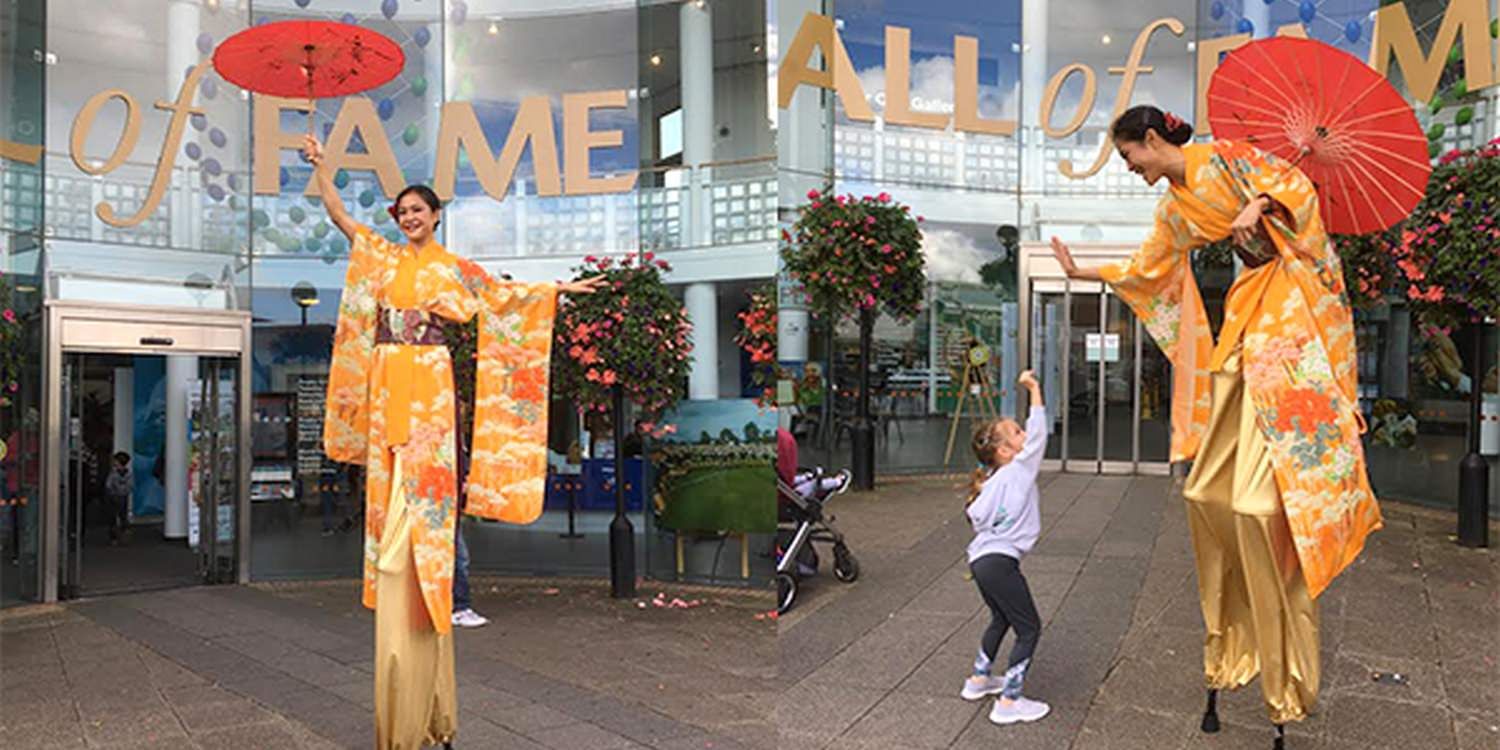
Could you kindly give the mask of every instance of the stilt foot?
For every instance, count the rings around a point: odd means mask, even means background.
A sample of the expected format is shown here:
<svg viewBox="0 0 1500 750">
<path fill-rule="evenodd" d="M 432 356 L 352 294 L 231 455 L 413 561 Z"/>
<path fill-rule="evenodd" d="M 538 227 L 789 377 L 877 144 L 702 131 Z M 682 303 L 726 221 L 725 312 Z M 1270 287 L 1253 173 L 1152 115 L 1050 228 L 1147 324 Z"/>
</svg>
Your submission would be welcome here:
<svg viewBox="0 0 1500 750">
<path fill-rule="evenodd" d="M 1220 729 L 1220 723 L 1216 708 L 1217 700 L 1218 690 L 1214 689 L 1210 689 L 1207 694 L 1207 701 L 1205 710 L 1201 724 L 1201 731 L 1205 733 L 1217 733 Z"/>
</svg>

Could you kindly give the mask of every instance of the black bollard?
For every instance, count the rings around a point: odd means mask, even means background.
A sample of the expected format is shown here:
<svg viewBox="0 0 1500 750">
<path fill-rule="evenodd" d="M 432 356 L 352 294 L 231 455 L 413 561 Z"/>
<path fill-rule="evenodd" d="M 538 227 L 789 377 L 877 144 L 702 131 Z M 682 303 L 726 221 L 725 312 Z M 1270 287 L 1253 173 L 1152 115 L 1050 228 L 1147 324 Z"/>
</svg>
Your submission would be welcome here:
<svg viewBox="0 0 1500 750">
<path fill-rule="evenodd" d="M 1458 510 L 1458 541 L 1462 546 L 1480 548 L 1488 546 L 1488 507 L 1489 469 L 1487 460 L 1480 454 L 1480 432 L 1482 428 L 1481 402 L 1484 373 L 1483 345 L 1484 325 L 1475 322 L 1473 338 L 1474 350 L 1471 357 L 1470 416 L 1469 452 L 1461 461 L 1460 468 Z"/>
<path fill-rule="evenodd" d="M 874 309 L 862 309 L 860 313 L 859 356 L 859 369 L 857 383 L 858 392 L 856 416 L 851 431 L 852 456 L 851 467 L 854 488 L 861 491 L 868 491 L 874 489 L 875 461 L 874 427 L 870 417 L 870 363 L 872 355 L 872 336 L 875 314 Z"/>
<path fill-rule="evenodd" d="M 622 385 L 613 386 L 615 488 L 616 502 L 616 512 L 610 526 L 610 558 L 611 590 L 613 598 L 629 598 L 636 595 L 634 543 L 633 525 L 627 516 L 625 462 L 624 454 L 625 418 L 624 397 Z"/>
</svg>

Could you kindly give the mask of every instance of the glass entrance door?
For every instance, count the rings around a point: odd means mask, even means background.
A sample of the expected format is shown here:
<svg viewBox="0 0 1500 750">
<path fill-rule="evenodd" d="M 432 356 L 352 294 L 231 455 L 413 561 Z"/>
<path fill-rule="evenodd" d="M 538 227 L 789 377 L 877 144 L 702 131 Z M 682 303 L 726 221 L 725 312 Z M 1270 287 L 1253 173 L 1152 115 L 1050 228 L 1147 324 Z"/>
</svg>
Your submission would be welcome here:
<svg viewBox="0 0 1500 750">
<path fill-rule="evenodd" d="M 1089 473 L 1136 473 L 1144 466 L 1167 466 L 1170 371 L 1165 356 L 1151 341 L 1127 305 L 1099 283 L 1034 280 L 1031 285 L 1030 355 L 1033 368 L 1038 372 L 1053 421 L 1046 458 L 1058 461 L 1062 470 Z"/>
<path fill-rule="evenodd" d="M 198 576 L 204 583 L 230 583 L 236 581 L 236 548 L 238 509 L 243 499 L 239 497 L 240 455 L 237 425 L 238 403 L 238 362 L 231 358 L 200 357 L 198 361 L 198 377 L 189 390 L 189 449 L 188 508 L 189 545 L 196 554 Z"/>
<path fill-rule="evenodd" d="M 58 486 L 61 502 L 58 595 L 63 598 L 204 583 L 235 582 L 238 568 L 238 510 L 241 506 L 239 410 L 239 362 L 235 357 L 63 352 L 61 372 L 62 463 Z"/>
</svg>

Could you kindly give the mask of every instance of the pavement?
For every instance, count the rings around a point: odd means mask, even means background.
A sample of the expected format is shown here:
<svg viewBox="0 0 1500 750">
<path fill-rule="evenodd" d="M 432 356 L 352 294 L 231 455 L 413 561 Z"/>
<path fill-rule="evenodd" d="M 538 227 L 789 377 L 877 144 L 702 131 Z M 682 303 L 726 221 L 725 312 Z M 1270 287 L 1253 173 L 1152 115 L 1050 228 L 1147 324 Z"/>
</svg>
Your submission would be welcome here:
<svg viewBox="0 0 1500 750">
<path fill-rule="evenodd" d="M 1045 624 L 1026 690 L 1053 705 L 1053 713 L 1036 724 L 1001 728 L 988 723 L 986 702 L 968 703 L 956 696 L 987 618 L 962 557 L 970 533 L 961 517 L 960 478 L 883 478 L 876 492 L 840 496 L 829 506 L 862 566 L 858 582 L 842 584 L 825 573 L 804 582 L 795 610 L 774 621 L 772 593 L 645 584 L 638 600 L 612 600 L 604 582 L 475 577 L 475 607 L 493 619 L 491 626 L 457 633 L 460 721 L 456 747 L 540 750 L 834 748 L 895 750 L 965 748 L 1233 750 L 1271 746 L 1258 683 L 1221 698 L 1222 733 L 1200 734 L 1202 628 L 1185 514 L 1172 479 L 1047 474 L 1042 477 L 1043 535 L 1023 564 Z M 367 748 L 372 745 L 373 617 L 359 605 L 356 580 L 177 588 L 0 611 L 0 748 L 198 748 L 293 749 Z M 1500 749 L 1500 554 L 1455 546 L 1452 514 L 1385 502 L 1386 527 L 1322 598 L 1323 691 L 1316 714 L 1289 729 L 1289 750 Z M 651 603 L 658 592 L 699 606 L 669 609 Z"/>
<path fill-rule="evenodd" d="M 198 587 L 9 609 L 0 614 L 0 748 L 110 748 L 297 749 L 370 748 L 373 744 L 373 616 L 359 605 L 358 581 Z M 532 581 L 475 577 L 475 608 L 492 619 L 490 626 L 456 632 L 460 717 L 455 747 L 514 750 L 774 748 L 777 736 L 768 719 L 779 689 L 775 666 L 776 622 L 765 614 L 775 606 L 771 593 L 643 585 L 638 600 L 612 600 L 606 584 L 576 580 Z M 683 600 L 690 608 L 658 607 L 651 601 L 659 591 Z"/>
<path fill-rule="evenodd" d="M 1042 477 L 1043 535 L 1023 565 L 1045 625 L 1026 685 L 1027 693 L 1052 704 L 1052 714 L 1036 724 L 1000 728 L 987 721 L 988 702 L 966 703 L 957 696 L 988 618 L 968 573 L 962 551 L 970 536 L 961 514 L 960 478 L 883 479 L 876 492 L 841 496 L 829 506 L 862 566 L 860 580 L 842 585 L 825 573 L 804 583 L 796 609 L 781 618 L 778 648 L 785 688 L 774 714 L 785 747 L 905 750 L 913 748 L 1159 748 L 1270 749 L 1272 736 L 1257 682 L 1219 700 L 1223 731 L 1209 736 L 1197 730 L 1204 700 L 1201 672 L 1202 625 L 1186 517 L 1176 485 L 1167 477 L 1116 477 L 1049 474 Z M 1320 705 L 1307 721 L 1288 727 L 1288 750 L 1349 750 L 1373 748 L 1471 750 L 1500 748 L 1500 554 L 1453 544 L 1453 514 L 1383 502 L 1387 527 L 1373 536 L 1361 558 L 1320 598 L 1323 674 Z M 1373 678 L 1399 672 L 1404 681 Z"/>
</svg>

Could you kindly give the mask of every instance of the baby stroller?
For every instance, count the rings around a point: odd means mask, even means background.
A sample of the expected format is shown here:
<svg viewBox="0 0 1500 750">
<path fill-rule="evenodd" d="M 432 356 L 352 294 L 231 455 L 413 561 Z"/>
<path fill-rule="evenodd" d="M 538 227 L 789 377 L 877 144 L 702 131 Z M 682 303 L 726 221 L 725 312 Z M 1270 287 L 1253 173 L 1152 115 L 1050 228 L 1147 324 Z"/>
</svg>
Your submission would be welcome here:
<svg viewBox="0 0 1500 750">
<path fill-rule="evenodd" d="M 778 613 L 784 613 L 793 607 L 801 578 L 815 574 L 818 566 L 814 541 L 833 545 L 833 576 L 845 583 L 853 583 L 859 576 L 859 563 L 845 543 L 844 536 L 832 525 L 833 517 L 824 513 L 828 499 L 845 491 L 850 483 L 847 471 L 829 478 L 819 469 L 809 471 L 797 468 L 797 449 L 795 440 L 786 430 L 778 430 L 777 490 L 778 494 L 777 578 L 778 596 Z M 799 492 L 799 484 L 808 489 Z"/>
</svg>

